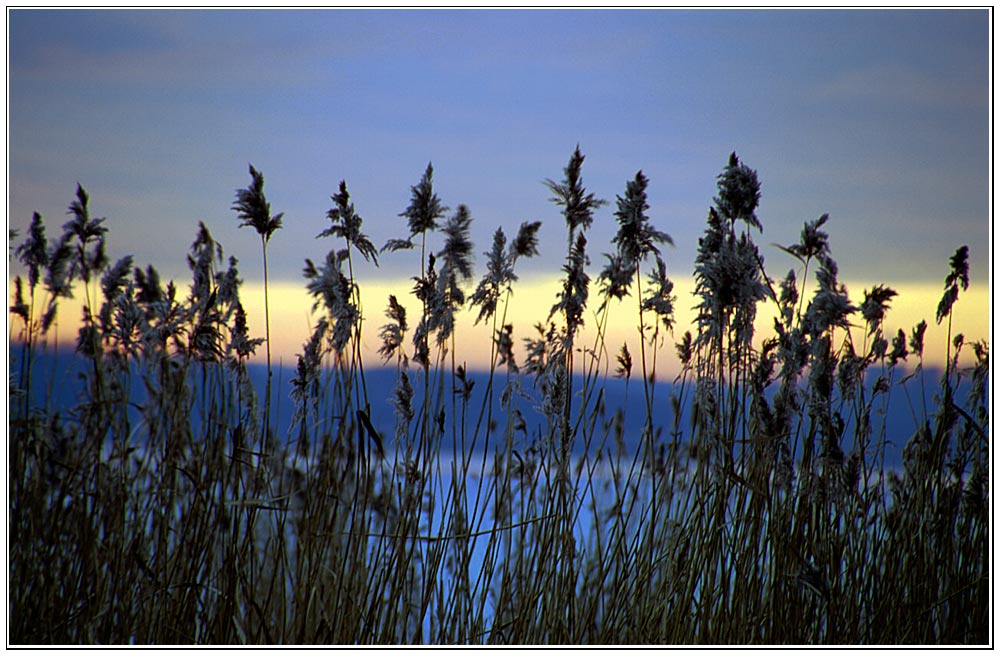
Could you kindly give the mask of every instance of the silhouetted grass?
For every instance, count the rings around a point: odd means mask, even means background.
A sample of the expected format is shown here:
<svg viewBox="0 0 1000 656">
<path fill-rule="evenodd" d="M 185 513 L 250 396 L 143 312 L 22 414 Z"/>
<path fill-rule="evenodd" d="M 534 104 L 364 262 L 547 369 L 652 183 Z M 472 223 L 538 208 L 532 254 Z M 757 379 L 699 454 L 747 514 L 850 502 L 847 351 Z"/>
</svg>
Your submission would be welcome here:
<svg viewBox="0 0 1000 656">
<path fill-rule="evenodd" d="M 126 257 L 109 265 L 103 220 L 89 217 L 87 194 L 79 187 L 61 238 L 49 242 L 39 214 L 14 252 L 27 273 L 14 281 L 9 405 L 9 642 L 16 644 L 396 644 L 983 644 L 989 642 L 988 345 L 952 334 L 951 310 L 968 284 L 968 249 L 960 247 L 951 260 L 935 321 L 948 325 L 947 363 L 939 381 L 924 379 L 924 322 L 910 333 L 883 334 L 884 319 L 896 291 L 876 284 L 856 307 L 838 280 L 822 218 L 805 224 L 798 243 L 781 248 L 802 263 L 781 279 L 769 278 L 753 237 L 760 186 L 756 173 L 733 154 L 722 172 L 695 262 L 697 322 L 670 347 L 675 299 L 660 247 L 673 242 L 648 220 L 644 173 L 630 179 L 613 215 L 620 225 L 593 292 L 586 231 L 604 201 L 585 190 L 578 147 L 559 182 L 546 182 L 569 228 L 563 284 L 547 318 L 522 337 L 506 322 L 519 260 L 536 255 L 540 223 L 523 223 L 510 241 L 499 227 L 473 292 L 469 208 L 460 204 L 452 216 L 434 192 L 431 165 L 412 191 L 407 238 L 389 241 L 382 253 L 420 248 L 419 274 L 412 279 L 422 315 L 409 318 L 395 295 L 389 297 L 379 354 L 395 372 L 391 420 L 375 416 L 360 345 L 362 310 L 355 255 L 377 266 L 377 257 L 343 181 L 321 236 L 340 239 L 323 263 L 306 262 L 304 274 L 319 317 L 298 361 L 290 393 L 296 408 L 288 435 L 277 435 L 270 414 L 270 356 L 263 409 L 248 375 L 246 362 L 266 340 L 249 335 L 236 264 L 201 224 L 188 259 L 193 279 L 186 293 Z M 85 393 L 74 407 L 53 407 L 49 396 L 30 393 L 37 354 L 59 346 L 53 327 L 59 301 L 76 289 L 86 294 L 77 351 L 85 361 Z M 454 316 L 465 307 L 478 308 L 477 322 L 492 339 L 489 375 L 478 389 L 458 355 Z M 900 393 L 915 398 L 915 427 L 898 470 L 886 464 L 888 402 Z M 252 183 L 233 205 L 243 223 L 257 229 L 264 249 L 280 224 L 263 195 L 263 177 L 251 166 Z M 645 416 L 639 437 L 625 435 L 624 407 L 607 407 L 605 389 L 612 375 L 640 388 Z M 608 315 L 634 302 L 639 350 L 604 342 Z M 674 347 L 683 365 L 667 399 L 657 398 L 657 356 Z M 772 333 L 755 333 L 759 305 L 778 308 Z M 673 423 L 656 425 L 653 409 L 668 401 Z M 596 341 L 583 344 L 580 328 L 594 317 Z M 443 250 L 429 252 L 427 235 L 441 229 Z M 971 348 L 975 362 L 962 368 L 958 356 Z"/>
</svg>

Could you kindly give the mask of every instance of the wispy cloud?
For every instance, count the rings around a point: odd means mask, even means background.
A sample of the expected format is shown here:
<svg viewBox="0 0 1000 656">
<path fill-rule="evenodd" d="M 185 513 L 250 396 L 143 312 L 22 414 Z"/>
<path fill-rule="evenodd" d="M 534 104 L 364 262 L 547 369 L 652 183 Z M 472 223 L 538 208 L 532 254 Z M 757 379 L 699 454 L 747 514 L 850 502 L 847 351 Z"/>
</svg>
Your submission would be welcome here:
<svg viewBox="0 0 1000 656">
<path fill-rule="evenodd" d="M 318 40 L 302 33 L 309 21 L 288 22 L 289 16 L 273 12 L 273 22 L 251 12 L 207 11 L 135 11 L 40 11 L 14 12 L 12 19 L 11 69 L 14 77 L 24 81 L 123 86 L 131 85 L 152 86 L 167 84 L 194 90 L 224 86 L 260 90 L 259 85 L 285 87 L 316 83 L 325 70 L 313 64 L 348 46 L 350 38 Z"/>
<path fill-rule="evenodd" d="M 846 104 L 871 103 L 885 107 L 895 107 L 908 113 L 918 108 L 929 109 L 951 109 L 985 111 L 988 103 L 988 87 L 979 81 L 947 76 L 896 64 L 880 63 L 862 66 L 846 71 L 818 85 L 816 96 L 821 100 Z"/>
</svg>

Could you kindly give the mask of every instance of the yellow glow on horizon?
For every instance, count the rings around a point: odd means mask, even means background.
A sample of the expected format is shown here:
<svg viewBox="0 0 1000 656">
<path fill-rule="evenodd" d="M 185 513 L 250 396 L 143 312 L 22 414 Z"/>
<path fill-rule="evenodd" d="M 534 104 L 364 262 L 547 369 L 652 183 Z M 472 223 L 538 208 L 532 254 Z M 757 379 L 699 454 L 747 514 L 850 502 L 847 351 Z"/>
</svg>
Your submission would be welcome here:
<svg viewBox="0 0 1000 656">
<path fill-rule="evenodd" d="M 294 367 L 319 315 L 312 311 L 313 301 L 303 284 L 278 282 L 269 287 L 272 363 Z M 937 326 L 935 315 L 942 288 L 933 284 L 889 285 L 899 293 L 891 302 L 884 326 L 885 335 L 890 341 L 900 327 L 908 337 L 919 320 L 927 321 L 924 358 L 926 366 L 943 366 L 947 340 L 947 323 Z M 377 350 L 380 346 L 379 329 L 388 321 L 384 314 L 390 293 L 408 310 L 407 353 L 412 353 L 411 336 L 420 316 L 420 304 L 411 292 L 413 284 L 410 279 L 361 281 L 363 315 L 362 352 L 368 367 L 383 364 Z M 512 325 L 518 365 L 524 364 L 524 338 L 538 336 L 533 325 L 546 321 L 561 285 L 558 275 L 527 277 L 515 283 L 504 322 Z M 655 354 L 658 380 L 671 380 L 680 371 L 674 345 L 687 330 L 695 331 L 695 303 L 693 278 L 675 278 L 675 324 L 673 334 L 666 333 Z M 606 348 L 601 364 L 614 372 L 615 356 L 626 342 L 634 360 L 633 375 L 641 370 L 637 302 L 633 295 L 611 305 L 604 344 Z M 990 336 L 990 305 L 988 285 L 974 285 L 961 293 L 953 309 L 953 334 L 963 333 L 967 344 Z M 478 371 L 489 368 L 492 323 L 475 325 L 477 311 L 463 310 L 458 318 L 456 329 L 456 361 Z M 58 317 L 58 342 L 64 346 L 74 344 L 82 317 L 83 293 L 78 289 L 74 299 L 61 301 Z M 265 335 L 263 285 L 247 281 L 240 290 L 252 337 Z M 577 341 L 578 348 L 594 349 L 597 319 L 594 313 L 600 302 L 594 280 L 583 331 Z M 757 338 L 773 335 L 774 303 L 769 301 L 758 305 Z M 845 282 L 853 303 L 860 306 L 864 290 L 872 284 Z M 852 329 L 852 336 L 859 349 L 866 336 L 859 315 L 855 315 L 858 327 Z M 19 336 L 20 320 L 8 314 L 11 340 Z M 501 296 L 496 322 L 499 328 L 505 301 Z M 265 362 L 264 346 L 258 348 L 254 361 Z M 962 363 L 968 363 L 972 357 L 971 348 L 966 350 Z M 647 348 L 647 365 L 652 367 L 654 354 Z M 807 302 L 816 284 L 806 286 Z M 182 285 L 177 294 L 184 297 L 188 291 Z M 38 292 L 36 300 L 41 305 L 44 295 Z M 8 283 L 9 296 L 12 301 L 13 285 Z M 475 286 L 471 282 L 466 292 L 470 295 Z M 916 365 L 912 356 L 906 364 Z M 654 319 L 647 315 L 647 325 Z"/>
</svg>

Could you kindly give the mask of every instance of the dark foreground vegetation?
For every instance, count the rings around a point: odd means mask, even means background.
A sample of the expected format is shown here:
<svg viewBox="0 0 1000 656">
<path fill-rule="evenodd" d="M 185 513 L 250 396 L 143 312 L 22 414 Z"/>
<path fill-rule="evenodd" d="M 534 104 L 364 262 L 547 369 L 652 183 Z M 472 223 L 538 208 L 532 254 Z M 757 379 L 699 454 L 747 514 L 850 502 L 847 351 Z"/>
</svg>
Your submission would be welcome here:
<svg viewBox="0 0 1000 656">
<path fill-rule="evenodd" d="M 89 215 L 87 194 L 79 188 L 61 237 L 49 240 L 38 214 L 11 253 L 24 266 L 12 292 L 8 431 L 9 643 L 407 643 L 578 644 L 989 643 L 988 342 L 967 343 L 951 325 L 952 308 L 968 285 L 967 247 L 958 248 L 949 264 L 935 321 L 948 327 L 948 360 L 939 378 L 923 371 L 924 321 L 907 333 L 884 334 L 882 324 L 896 291 L 875 284 L 856 306 L 839 280 L 821 219 L 804 224 L 798 243 L 784 247 L 802 266 L 771 279 L 757 245 L 758 176 L 733 154 L 721 173 L 695 263 L 697 325 L 682 333 L 673 324 L 674 293 L 659 249 L 672 240 L 648 221 L 645 175 L 635 174 L 613 206 L 619 230 L 594 281 L 589 277 L 587 230 L 604 201 L 585 191 L 578 148 L 559 180 L 546 183 L 567 224 L 563 285 L 546 320 L 521 336 L 505 321 L 519 261 L 537 254 L 540 223 L 525 223 L 510 237 L 499 228 L 485 256 L 486 272 L 474 287 L 469 208 L 447 209 L 435 194 L 429 165 L 403 214 L 409 234 L 378 250 L 365 235 L 345 183 L 340 184 L 321 235 L 334 246 L 324 262 L 306 262 L 305 277 L 320 317 L 302 350 L 291 392 L 297 410 L 288 434 L 276 434 L 269 411 L 274 391 L 269 376 L 262 399 L 248 378 L 247 361 L 267 340 L 248 334 L 236 264 L 201 224 L 190 252 L 191 286 L 164 285 L 154 268 L 106 259 L 104 220 Z M 362 360 L 358 264 L 412 249 L 420 317 L 408 316 L 395 296 L 388 298 L 379 364 Z M 55 407 L 51 395 L 32 393 L 39 355 L 59 345 L 54 325 L 59 301 L 73 293 L 86 295 L 76 351 L 86 361 L 84 393 L 73 407 Z M 251 167 L 249 185 L 235 194 L 234 215 L 260 236 L 266 283 L 267 246 L 282 224 L 265 199 L 263 175 Z M 455 316 L 470 307 L 484 336 L 493 337 L 490 375 L 475 386 L 456 353 Z M 646 411 L 638 435 L 624 436 L 624 410 L 605 404 L 605 384 L 620 376 Z M 888 434 L 883 413 L 893 395 L 905 395 L 915 416 L 911 435 Z M 634 311 L 636 331 L 632 346 L 604 343 L 608 312 Z M 656 381 L 657 354 L 675 348 L 684 368 L 666 395 Z M 387 363 L 396 373 L 389 403 L 369 389 L 365 371 Z M 755 314 L 763 303 L 779 310 L 772 331 L 755 335 Z M 654 426 L 653 407 L 670 403 L 673 421 Z M 885 462 L 888 444 L 905 445 L 899 466 Z M 585 319 L 598 337 L 581 337 Z"/>
</svg>

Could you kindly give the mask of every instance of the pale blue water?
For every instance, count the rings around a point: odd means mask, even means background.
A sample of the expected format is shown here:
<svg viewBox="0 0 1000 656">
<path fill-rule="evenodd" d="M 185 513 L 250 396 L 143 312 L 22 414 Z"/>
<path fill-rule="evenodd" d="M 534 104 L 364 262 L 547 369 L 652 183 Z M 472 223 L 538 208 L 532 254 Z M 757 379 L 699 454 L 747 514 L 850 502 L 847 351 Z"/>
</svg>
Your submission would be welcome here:
<svg viewBox="0 0 1000 656">
<path fill-rule="evenodd" d="M 453 467 L 470 472 L 465 478 L 465 506 L 470 512 L 481 511 L 467 521 L 467 532 L 484 534 L 467 537 L 474 598 L 477 604 L 483 589 L 496 582 L 476 580 L 487 558 L 490 545 L 489 529 L 498 521 L 491 515 L 495 500 L 490 489 L 495 448 L 502 444 L 507 411 L 500 402 L 508 374 L 499 372 L 494 379 L 493 413 L 498 425 L 490 434 L 487 448 L 486 430 L 481 430 L 476 440 L 465 445 L 464 457 L 469 466 L 459 465 L 463 453 L 452 448 L 452 432 L 454 416 L 450 395 L 446 394 L 444 432 L 436 463 L 440 473 L 433 482 L 438 502 L 426 517 L 419 535 L 430 538 L 449 538 L 449 545 L 457 544 L 451 527 L 453 503 L 445 503 L 454 489 Z M 620 408 L 623 412 L 623 467 L 626 471 L 637 446 L 646 412 L 641 383 L 608 378 L 597 381 L 605 411 L 597 415 L 594 444 L 587 450 L 579 439 L 573 449 L 574 472 L 579 464 L 592 464 L 607 431 L 601 426 Z M 34 405 L 58 411 L 70 419 L 73 407 L 86 399 L 83 374 L 87 372 L 87 363 L 70 352 L 40 355 L 35 363 L 32 384 Z M 575 493 L 584 508 L 574 526 L 575 542 L 585 551 L 596 528 L 595 521 L 614 501 L 607 462 L 584 475 Z M 401 445 L 395 442 L 393 412 L 389 402 L 397 375 L 395 369 L 375 368 L 366 370 L 368 396 L 372 406 L 372 421 L 384 438 L 388 457 L 383 466 L 389 470 L 399 455 Z M 894 389 L 885 422 L 888 443 L 886 467 L 898 468 L 900 451 L 915 429 L 909 402 L 918 403 L 919 386 L 911 384 L 911 400 L 898 389 Z M 534 447 L 544 446 L 546 419 L 539 411 L 532 378 L 524 375 L 520 381 L 522 395 L 515 397 L 515 404 L 525 419 L 524 429 L 515 433 L 513 446 L 523 458 Z M 291 421 L 296 409 L 289 394 L 295 370 L 276 366 L 273 379 L 275 401 L 272 414 L 278 437 L 295 433 Z M 659 441 L 668 441 L 674 420 L 669 400 L 673 385 L 663 382 L 654 387 L 653 426 L 664 429 Z M 467 435 L 474 430 L 489 377 L 481 372 L 468 376 L 475 382 L 466 417 Z M 196 427 L 205 409 L 198 393 L 202 371 L 195 365 L 191 379 L 193 390 L 192 424 Z M 147 397 L 139 371 L 131 371 L 132 401 L 141 405 Z M 419 408 L 423 386 L 423 372 L 411 369 L 410 375 L 415 394 L 413 405 Z M 262 400 L 266 369 L 262 366 L 249 367 Z M 638 519 L 647 500 L 648 487 L 642 483 L 634 493 Z M 538 519 L 538 508 L 499 522 L 503 525 Z M 20 350 L 12 345 L 10 363 L 12 380 L 17 380 L 20 363 Z M 485 626 L 490 626 L 495 609 L 489 597 L 483 609 Z M 539 524 L 533 522 L 504 531 L 508 535 L 535 530 Z M 424 639 L 433 638 L 431 616 L 421 618 Z M 263 513 L 273 521 L 260 524 L 263 532 L 279 530 L 271 511 Z M 926 371 L 927 389 L 936 390 L 938 372 Z M 454 569 L 443 568 L 446 586 L 454 585 Z M 605 455 L 616 450 L 610 436 L 602 450 Z M 639 520 L 635 519 L 627 531 L 640 531 Z M 450 375 L 445 377 L 444 390 L 451 389 Z M 598 398 L 595 393 L 587 407 L 592 410 Z M 689 429 L 686 417 L 681 422 L 682 433 Z M 430 549 L 431 542 L 421 541 L 421 549 Z M 576 380 L 574 389 L 580 391 L 583 382 Z M 398 637 L 404 643 L 414 634 Z M 289 545 L 294 546 L 294 535 L 290 535 Z M 141 431 L 134 439 L 142 442 Z"/>
<path fill-rule="evenodd" d="M 59 411 L 64 414 L 86 398 L 83 376 L 87 371 L 87 363 L 70 351 L 39 353 L 34 362 L 32 384 L 34 406 Z M 605 411 L 598 416 L 590 451 L 592 456 L 607 432 L 603 427 L 621 408 L 623 420 L 622 435 L 626 452 L 634 453 L 647 414 L 641 381 L 625 381 L 608 377 L 597 379 L 587 404 L 589 414 L 600 401 Z M 880 401 L 872 418 L 874 431 L 880 431 L 884 419 L 887 443 L 886 464 L 891 467 L 899 465 L 901 450 L 917 428 L 913 411 L 921 415 L 920 386 L 916 378 L 908 384 L 909 399 L 901 388 L 894 386 L 884 412 Z M 397 380 L 396 369 L 373 367 L 365 372 L 372 421 L 385 440 L 386 450 L 393 448 L 395 428 L 394 410 L 389 401 Z M 546 432 L 546 417 L 540 413 L 533 378 L 524 374 L 520 378 L 520 394 L 514 396 L 514 405 L 525 419 L 524 429 L 517 432 L 514 446 L 522 452 L 543 440 Z M 290 394 L 295 371 L 293 367 L 276 365 L 272 371 L 272 423 L 276 436 L 286 439 L 297 434 L 291 424 L 296 408 Z M 652 414 L 654 430 L 660 429 L 659 442 L 669 442 L 675 424 L 669 396 L 675 388 L 670 381 L 658 381 L 653 388 Z M 471 435 L 479 415 L 488 381 L 487 373 L 471 372 L 468 377 L 475 382 L 467 410 L 466 435 Z M 505 371 L 494 375 L 493 415 L 496 425 L 490 439 L 492 444 L 502 437 L 507 414 L 500 401 L 507 379 Z M 446 373 L 444 381 L 445 430 L 441 448 L 452 450 L 451 375 Z M 190 368 L 193 393 L 192 421 L 196 426 L 203 409 L 199 394 L 200 366 Z M 940 372 L 928 369 L 924 372 L 928 413 L 933 413 L 933 395 L 937 390 Z M 131 375 L 131 400 L 137 405 L 143 404 L 147 396 L 140 373 L 134 369 Z M 263 403 L 266 366 L 250 365 L 248 370 L 257 390 L 259 404 Z M 419 410 L 423 389 L 423 371 L 411 368 L 409 375 L 414 392 L 413 407 Z M 12 381 L 18 380 L 21 356 L 19 345 L 11 344 L 8 359 Z M 693 389 L 688 385 L 680 424 L 681 438 L 690 431 L 688 411 Z M 486 419 L 475 441 L 464 445 L 470 452 L 486 446 Z M 582 379 L 574 382 L 574 408 L 579 408 Z M 573 444 L 573 453 L 579 456 L 584 454 L 584 443 L 579 439 Z M 966 384 L 959 387 L 958 398 L 964 398 Z M 844 435 L 853 435 L 853 425 L 848 425 Z M 604 447 L 615 447 L 610 436 Z M 461 402 L 456 397 L 456 407 L 461 415 Z M 845 442 L 842 449 L 849 453 L 851 445 Z M 138 418 L 139 410 L 134 405 L 131 410 Z"/>
</svg>

